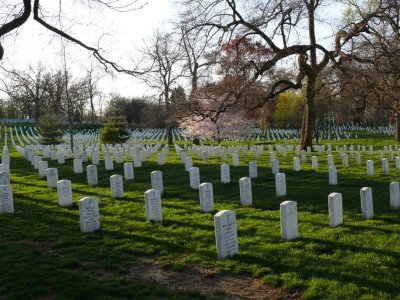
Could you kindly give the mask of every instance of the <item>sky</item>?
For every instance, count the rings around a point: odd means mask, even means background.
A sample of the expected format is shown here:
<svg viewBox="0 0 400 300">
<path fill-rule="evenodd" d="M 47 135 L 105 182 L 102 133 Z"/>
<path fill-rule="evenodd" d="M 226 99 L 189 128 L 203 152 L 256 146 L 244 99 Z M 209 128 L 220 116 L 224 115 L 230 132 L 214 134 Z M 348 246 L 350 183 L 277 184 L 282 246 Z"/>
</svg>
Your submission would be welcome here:
<svg viewBox="0 0 400 300">
<path fill-rule="evenodd" d="M 91 46 L 96 47 L 100 40 L 100 47 L 106 51 L 104 56 L 108 59 L 120 62 L 128 70 L 133 64 L 132 60 L 138 60 L 137 50 L 143 45 L 143 40 L 148 39 L 156 29 L 165 27 L 168 19 L 173 16 L 174 8 L 171 0 L 138 0 L 138 4 L 148 3 L 143 8 L 123 13 L 100 7 L 89 8 L 81 5 L 80 0 L 62 1 L 62 9 L 65 16 L 62 20 L 64 27 L 76 37 Z M 17 34 L 7 36 L 2 42 L 6 54 L 1 64 L 9 68 L 26 69 L 29 65 L 35 66 L 40 62 L 51 69 L 57 70 L 63 68 L 63 61 L 60 50 L 61 46 L 60 38 L 54 35 L 31 18 L 25 24 L 18 29 Z M 116 75 L 114 77 L 108 76 L 103 77 L 99 83 L 104 94 L 117 93 L 125 97 L 140 96 L 153 93 L 146 85 L 128 75 Z M 68 66 L 76 76 L 84 76 L 86 67 L 90 66 L 91 54 L 81 47 L 68 44 L 66 49 Z M 41 0 L 43 10 L 47 16 L 57 16 L 59 1 L 52 0 Z M 49 21 L 53 24 L 58 23 L 58 18 L 54 18 Z M 126 2 L 131 0 L 120 0 Z"/>
</svg>

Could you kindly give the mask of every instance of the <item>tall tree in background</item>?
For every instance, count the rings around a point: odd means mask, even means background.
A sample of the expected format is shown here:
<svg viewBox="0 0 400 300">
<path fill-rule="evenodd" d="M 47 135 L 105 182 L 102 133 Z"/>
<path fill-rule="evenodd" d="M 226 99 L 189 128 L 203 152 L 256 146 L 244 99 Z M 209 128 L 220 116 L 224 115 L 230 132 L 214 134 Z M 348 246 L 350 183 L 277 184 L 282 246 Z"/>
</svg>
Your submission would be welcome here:
<svg viewBox="0 0 400 300">
<path fill-rule="evenodd" d="M 160 100 L 164 103 L 166 112 L 168 143 L 172 145 L 172 135 L 173 117 L 171 109 L 171 91 L 177 83 L 178 79 L 182 77 L 184 73 L 184 70 L 182 64 L 182 49 L 180 41 L 177 41 L 172 33 L 165 33 L 157 31 L 142 51 L 145 63 L 148 65 L 144 68 L 148 70 L 141 76 L 142 80 L 150 87 L 159 90 Z"/>
<path fill-rule="evenodd" d="M 211 33 L 219 33 L 220 38 L 225 44 L 233 38 L 239 37 L 238 45 L 248 37 L 263 45 L 269 52 L 260 63 L 253 62 L 253 81 L 263 81 L 268 88 L 262 99 L 251 104 L 252 108 L 262 107 L 266 102 L 276 98 L 279 94 L 291 89 L 300 89 L 304 87 L 305 95 L 305 106 L 303 116 L 301 132 L 301 148 L 304 149 L 312 144 L 313 131 L 315 120 L 315 105 L 317 81 L 322 71 L 328 66 L 339 68 L 344 61 L 356 59 L 351 46 L 354 40 L 362 34 L 368 35 L 370 23 L 380 20 L 391 4 L 387 1 L 374 1 L 375 5 L 370 5 L 366 13 L 358 15 L 352 22 L 344 24 L 342 28 L 333 34 L 334 47 L 329 50 L 317 42 L 317 27 L 318 12 L 330 6 L 338 7 L 337 1 L 327 2 L 322 7 L 322 0 L 284 1 L 273 1 L 209 0 L 188 0 L 182 2 L 189 11 L 197 11 L 197 17 L 191 16 L 191 28 L 212 28 Z M 294 75 L 288 76 L 287 70 L 291 71 Z M 248 101 L 243 96 L 242 101 Z"/>
</svg>

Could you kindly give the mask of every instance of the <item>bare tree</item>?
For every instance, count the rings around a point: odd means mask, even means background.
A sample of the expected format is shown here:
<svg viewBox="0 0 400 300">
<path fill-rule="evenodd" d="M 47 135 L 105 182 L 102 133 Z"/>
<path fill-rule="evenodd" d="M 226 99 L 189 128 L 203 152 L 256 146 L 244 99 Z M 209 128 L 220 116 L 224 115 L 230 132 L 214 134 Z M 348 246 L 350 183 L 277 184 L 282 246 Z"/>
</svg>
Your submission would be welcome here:
<svg viewBox="0 0 400 300">
<path fill-rule="evenodd" d="M 197 11 L 197 17 L 190 19 L 192 29 L 212 28 L 212 32 L 218 32 L 221 40 L 221 45 L 228 42 L 234 37 L 251 38 L 263 44 L 270 52 L 260 63 L 253 62 L 254 82 L 262 80 L 268 88 L 263 98 L 250 104 L 251 108 L 255 109 L 263 106 L 267 101 L 274 100 L 280 94 L 290 89 L 304 89 L 306 98 L 301 131 L 301 146 L 303 150 L 312 144 L 313 127 L 315 123 L 315 105 L 317 90 L 317 81 L 322 71 L 327 67 L 340 68 L 344 61 L 353 60 L 363 61 L 363 59 L 354 55 L 352 46 L 355 40 L 362 34 L 369 34 L 370 23 L 382 18 L 391 4 L 386 1 L 378 1 L 365 13 L 357 15 L 352 21 L 344 25 L 332 35 L 333 48 L 329 50 L 317 42 L 317 33 L 318 11 L 323 9 L 322 0 L 263 1 L 219 0 L 188 0 L 183 2 L 189 11 Z M 330 5 L 338 5 L 337 1 L 326 1 L 324 8 Z M 288 78 L 288 68 L 293 75 Z"/>
<path fill-rule="evenodd" d="M 144 61 L 149 64 L 144 68 L 150 70 L 141 76 L 142 80 L 150 87 L 158 90 L 160 94 L 160 100 L 162 100 L 165 105 L 167 116 L 168 144 L 172 144 L 172 133 L 173 121 L 171 113 L 170 97 L 172 89 L 177 83 L 184 73 L 184 69 L 182 63 L 182 48 L 180 43 L 174 39 L 174 35 L 170 33 L 163 33 L 157 30 L 154 34 L 151 40 L 142 51 L 144 57 Z"/>
<path fill-rule="evenodd" d="M 51 24 L 51 18 L 44 13 L 45 9 L 39 0 L 21 0 L 16 5 L 15 0 L 3 0 L 5 3 L 0 6 L 0 38 L 6 37 L 14 32 L 19 28 L 24 25 L 33 13 L 33 19 L 50 32 L 65 39 L 72 43 L 77 45 L 91 52 L 94 57 L 106 68 L 110 68 L 118 72 L 126 73 L 135 76 L 141 73 L 134 69 L 126 69 L 115 62 L 106 58 L 99 47 L 90 46 L 80 39 L 74 36 L 64 29 L 60 21 L 62 20 L 64 11 L 62 6 L 63 0 L 58 1 L 59 5 L 58 18 L 59 26 Z M 81 0 L 80 3 L 85 6 L 91 7 L 104 7 L 121 12 L 140 9 L 147 4 L 140 0 Z M 0 42 L 0 60 L 2 60 L 4 53 L 4 48 Z M 68 12 L 71 14 L 74 12 Z"/>
</svg>

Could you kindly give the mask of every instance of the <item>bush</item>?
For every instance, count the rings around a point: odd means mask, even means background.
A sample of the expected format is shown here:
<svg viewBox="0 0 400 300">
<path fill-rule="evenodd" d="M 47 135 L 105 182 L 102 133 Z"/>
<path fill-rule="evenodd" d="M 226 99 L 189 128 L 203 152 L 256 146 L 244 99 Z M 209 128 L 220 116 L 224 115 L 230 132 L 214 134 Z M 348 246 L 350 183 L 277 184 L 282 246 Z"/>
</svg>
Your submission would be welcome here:
<svg viewBox="0 0 400 300">
<path fill-rule="evenodd" d="M 127 141 L 129 137 L 129 135 L 127 131 L 127 123 L 124 117 L 122 116 L 113 116 L 108 119 L 104 125 L 100 132 L 100 135 L 102 143 L 107 143 L 114 144 L 123 143 Z"/>
</svg>

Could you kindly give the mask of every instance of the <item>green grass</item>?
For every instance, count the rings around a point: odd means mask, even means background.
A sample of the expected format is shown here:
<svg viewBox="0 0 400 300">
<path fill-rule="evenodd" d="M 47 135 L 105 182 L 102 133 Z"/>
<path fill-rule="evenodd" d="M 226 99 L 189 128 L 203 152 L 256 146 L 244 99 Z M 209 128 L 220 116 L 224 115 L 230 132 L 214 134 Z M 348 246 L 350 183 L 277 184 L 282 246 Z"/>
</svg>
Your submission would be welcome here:
<svg viewBox="0 0 400 300">
<path fill-rule="evenodd" d="M 377 153 L 384 145 L 395 144 L 387 138 L 374 139 L 369 136 L 365 139 L 332 142 L 333 150 L 336 144 L 374 144 L 374 155 L 362 154 L 362 166 L 355 166 L 355 157 L 349 157 L 350 167 L 343 167 L 336 152 L 335 161 L 338 171 L 338 185 L 329 187 L 326 154 L 319 154 L 319 171 L 311 170 L 311 156 L 298 173 L 292 170 L 293 151 L 284 159 L 278 154 L 281 172 L 286 173 L 288 195 L 280 198 L 275 197 L 275 186 L 268 153 L 264 152 L 258 163 L 258 178 L 252 179 L 253 191 L 253 207 L 240 207 L 238 179 L 248 175 L 247 163 L 252 160 L 252 152 L 246 157 L 241 153 L 241 167 L 231 167 L 231 184 L 220 184 L 220 160 L 212 157 L 206 165 L 193 156 L 194 165 L 200 168 L 201 182 L 212 182 L 214 187 L 215 213 L 226 208 L 236 211 L 240 254 L 220 262 L 216 255 L 213 219 L 213 214 L 199 212 L 198 191 L 189 189 L 189 175 L 171 146 L 166 165 L 158 167 L 155 155 L 144 163 L 142 168 L 135 168 L 135 180 L 124 182 L 125 195 L 124 199 L 110 199 L 109 176 L 123 173 L 122 164 L 114 164 L 115 171 L 105 171 L 103 160 L 98 168 L 99 186 L 93 187 L 86 185 L 86 174 L 73 174 L 72 159 L 61 165 L 49 160 L 49 167 L 58 167 L 59 179 L 72 179 L 74 206 L 67 208 L 57 207 L 57 192 L 48 188 L 45 180 L 39 179 L 38 172 L 9 145 L 11 153 L 11 180 L 14 192 L 15 215 L 0 214 L 0 299 L 28 299 L 45 297 L 63 299 L 194 299 L 200 296 L 197 291 L 175 292 L 155 283 L 133 280 L 129 276 L 130 268 L 139 263 L 138 257 L 151 255 L 160 258 L 162 268 L 179 272 L 192 263 L 219 268 L 219 272 L 250 275 L 261 279 L 267 284 L 301 292 L 305 299 L 400 299 L 400 212 L 389 207 L 389 182 L 399 179 L 400 172 L 395 170 L 395 160 L 390 161 L 391 174 L 383 174 Z M 145 222 L 144 192 L 151 188 L 150 171 L 162 170 L 165 190 L 162 196 L 163 223 Z M 294 200 L 298 202 L 299 240 L 282 243 L 280 235 L 279 204 L 286 200 Z M 88 234 L 80 233 L 78 200 L 87 196 L 99 197 L 101 230 Z M 329 229 L 327 198 L 330 192 L 339 192 L 343 194 L 344 226 Z M 373 188 L 375 219 L 364 221 L 361 215 L 359 190 L 366 185 Z M 366 176 L 366 159 L 375 159 L 375 176 Z"/>
</svg>

